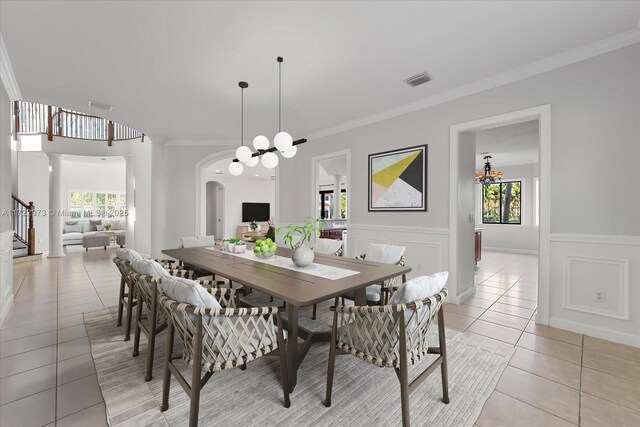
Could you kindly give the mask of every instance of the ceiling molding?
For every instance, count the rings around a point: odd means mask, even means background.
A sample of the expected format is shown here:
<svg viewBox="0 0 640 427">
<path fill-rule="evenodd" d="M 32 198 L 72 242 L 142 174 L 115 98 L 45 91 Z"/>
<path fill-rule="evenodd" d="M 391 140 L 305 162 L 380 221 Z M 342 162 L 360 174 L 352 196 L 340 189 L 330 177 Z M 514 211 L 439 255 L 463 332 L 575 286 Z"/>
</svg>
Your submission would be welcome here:
<svg viewBox="0 0 640 427">
<path fill-rule="evenodd" d="M 0 33 L 0 78 L 10 100 L 13 101 L 22 99 L 20 89 L 16 79 L 2 35 Z"/>
<path fill-rule="evenodd" d="M 484 79 L 407 104 L 349 122 L 309 135 L 307 140 L 318 139 L 389 119 L 451 101 L 538 75 L 632 45 L 640 42 L 640 22 L 638 28 L 617 35 L 579 48 L 575 49 Z"/>
</svg>

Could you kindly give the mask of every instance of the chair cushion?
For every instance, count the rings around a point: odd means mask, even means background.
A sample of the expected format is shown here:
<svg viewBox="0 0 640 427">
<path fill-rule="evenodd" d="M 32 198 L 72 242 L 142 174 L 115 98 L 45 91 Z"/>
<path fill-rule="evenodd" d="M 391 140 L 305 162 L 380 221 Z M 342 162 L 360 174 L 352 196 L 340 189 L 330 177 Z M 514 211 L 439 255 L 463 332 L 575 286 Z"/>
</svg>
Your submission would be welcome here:
<svg viewBox="0 0 640 427">
<path fill-rule="evenodd" d="M 381 299 L 381 286 L 379 285 L 371 285 L 366 288 L 366 297 L 367 301 L 374 302 L 379 302 Z"/>
<path fill-rule="evenodd" d="M 177 302 L 189 304 L 195 306 L 207 308 L 221 308 L 221 306 L 213 295 L 207 292 L 206 288 L 195 281 L 183 278 L 170 276 L 162 278 L 160 286 L 167 297 Z"/>
<path fill-rule="evenodd" d="M 400 260 L 406 249 L 404 246 L 398 246 L 383 244 L 369 243 L 366 254 L 366 260 L 388 264 L 397 264 Z"/>
<path fill-rule="evenodd" d="M 116 256 L 121 259 L 132 262 L 136 260 L 141 260 L 145 259 L 136 251 L 131 249 L 118 248 L 116 252 Z"/>
<path fill-rule="evenodd" d="M 335 253 L 342 247 L 343 243 L 341 240 L 326 239 L 322 238 L 318 238 L 314 246 L 313 250 L 315 253 L 331 255 Z"/>
<path fill-rule="evenodd" d="M 389 301 L 389 304 L 404 304 L 428 298 L 438 293 L 445 287 L 449 273 L 447 272 L 441 272 L 428 276 L 421 276 L 410 280 L 401 285 Z"/>
<path fill-rule="evenodd" d="M 131 266 L 134 271 L 140 274 L 153 276 L 166 277 L 173 277 L 157 262 L 152 260 L 144 259 L 139 260 L 133 260 Z"/>
<path fill-rule="evenodd" d="M 76 240 L 81 240 L 83 236 L 83 233 L 79 232 L 67 232 L 69 233 L 64 233 L 62 237 L 63 241 Z"/>
<path fill-rule="evenodd" d="M 82 227 L 81 225 L 76 223 L 77 224 L 71 225 L 65 224 L 64 228 L 63 229 L 63 234 L 74 233 L 82 233 Z"/>
</svg>

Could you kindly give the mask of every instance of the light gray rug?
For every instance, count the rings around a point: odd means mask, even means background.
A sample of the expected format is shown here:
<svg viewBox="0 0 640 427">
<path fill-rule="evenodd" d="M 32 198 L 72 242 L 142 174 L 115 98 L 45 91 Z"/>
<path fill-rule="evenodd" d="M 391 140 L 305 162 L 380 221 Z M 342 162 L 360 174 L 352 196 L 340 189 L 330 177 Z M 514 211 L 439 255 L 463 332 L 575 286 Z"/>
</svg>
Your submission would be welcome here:
<svg viewBox="0 0 640 427">
<path fill-rule="evenodd" d="M 245 372 L 237 369 L 216 373 L 202 390 L 199 426 L 237 426 L 250 425 L 309 426 L 345 425 L 356 426 L 385 426 L 401 424 L 399 383 L 393 369 L 376 367 L 351 356 L 337 357 L 332 406 L 328 409 L 323 405 L 326 383 L 328 347 L 327 343 L 314 345 L 300 367 L 297 386 L 291 397 L 292 405 L 288 410 L 282 406 L 278 357 L 264 357 L 249 363 Z M 133 339 L 123 342 L 123 329 L 116 326 L 116 307 L 107 309 L 85 314 L 85 323 L 109 421 L 112 426 L 132 426 L 155 425 L 182 426 L 188 423 L 189 399 L 175 379 L 171 380 L 170 409 L 163 413 L 159 407 L 162 395 L 162 364 L 164 360 L 165 332 L 156 339 L 156 354 L 152 381 L 145 383 L 146 340 L 142 337 L 139 357 L 132 357 Z M 441 381 L 438 369 L 410 396 L 412 425 L 453 426 L 472 426 L 514 352 L 511 346 L 477 336 L 447 329 L 450 405 L 441 403 Z M 318 307 L 319 318 L 315 321 L 310 319 L 311 310 L 301 310 L 301 323 L 318 329 L 329 328 L 331 318 L 327 303 Z M 410 381 L 429 364 L 431 360 L 425 360 L 410 370 Z M 437 334 L 435 326 L 432 332 L 433 343 L 437 346 Z M 185 367 L 183 374 L 190 379 L 189 369 Z"/>
</svg>

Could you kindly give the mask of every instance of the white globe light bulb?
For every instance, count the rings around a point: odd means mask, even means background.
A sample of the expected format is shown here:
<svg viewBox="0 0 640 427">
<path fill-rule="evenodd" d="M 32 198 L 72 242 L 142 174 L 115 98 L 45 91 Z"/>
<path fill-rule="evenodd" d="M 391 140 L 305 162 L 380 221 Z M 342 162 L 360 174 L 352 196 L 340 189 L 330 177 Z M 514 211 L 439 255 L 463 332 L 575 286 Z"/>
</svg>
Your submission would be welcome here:
<svg viewBox="0 0 640 427">
<path fill-rule="evenodd" d="M 259 162 L 259 158 L 257 157 L 252 157 L 247 161 L 245 162 L 246 166 L 251 167 L 255 167 Z"/>
<path fill-rule="evenodd" d="M 255 137 L 253 141 L 253 145 L 256 150 L 265 150 L 269 148 L 269 141 L 267 137 L 262 135 L 259 135 Z"/>
<path fill-rule="evenodd" d="M 275 168 L 278 164 L 279 159 L 277 155 L 275 153 L 271 152 L 266 152 L 262 157 L 262 165 L 267 168 L 271 169 Z"/>
<path fill-rule="evenodd" d="M 243 162 L 247 162 L 251 157 L 252 153 L 250 148 L 246 146 L 240 146 L 236 151 L 236 157 L 239 161 Z"/>
<path fill-rule="evenodd" d="M 228 169 L 230 174 L 234 176 L 238 176 L 242 174 L 244 169 L 241 163 L 239 162 L 231 162 Z"/>
<path fill-rule="evenodd" d="M 295 156 L 297 152 L 297 146 L 293 146 L 285 150 L 281 153 L 284 158 L 291 158 Z"/>
<path fill-rule="evenodd" d="M 288 148 L 292 147 L 293 143 L 293 140 L 290 134 L 286 132 L 279 132 L 274 138 L 274 144 L 276 148 L 280 151 L 284 151 Z"/>
</svg>

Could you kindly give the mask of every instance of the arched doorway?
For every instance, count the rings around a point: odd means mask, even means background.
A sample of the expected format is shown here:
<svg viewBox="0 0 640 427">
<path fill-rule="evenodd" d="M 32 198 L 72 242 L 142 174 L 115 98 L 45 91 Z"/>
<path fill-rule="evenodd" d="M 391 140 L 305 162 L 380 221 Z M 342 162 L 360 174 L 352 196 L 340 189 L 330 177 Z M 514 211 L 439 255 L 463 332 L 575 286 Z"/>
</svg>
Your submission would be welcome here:
<svg viewBox="0 0 640 427">
<path fill-rule="evenodd" d="M 225 189 L 224 185 L 216 181 L 206 181 L 206 234 L 215 236 L 221 239 L 225 234 L 225 217 L 224 213 L 225 195 Z"/>
</svg>

